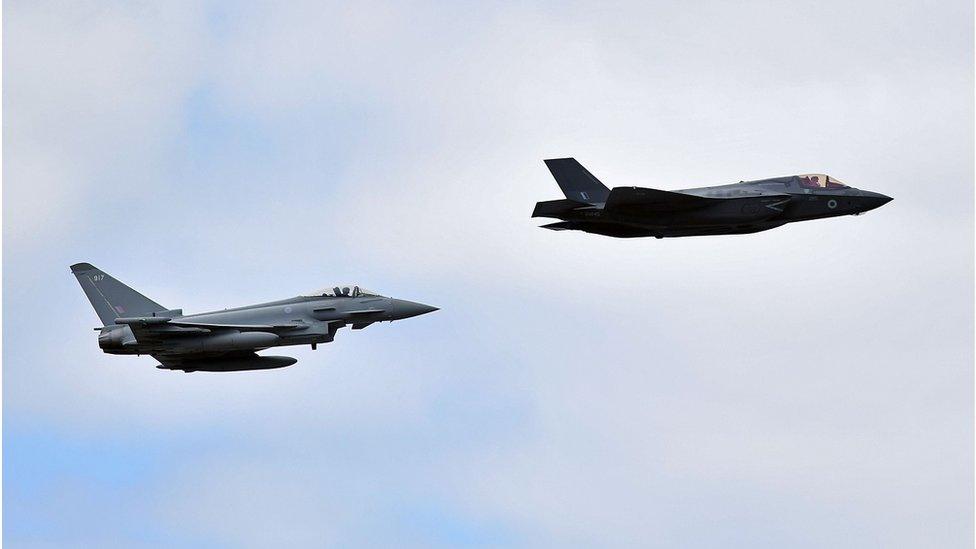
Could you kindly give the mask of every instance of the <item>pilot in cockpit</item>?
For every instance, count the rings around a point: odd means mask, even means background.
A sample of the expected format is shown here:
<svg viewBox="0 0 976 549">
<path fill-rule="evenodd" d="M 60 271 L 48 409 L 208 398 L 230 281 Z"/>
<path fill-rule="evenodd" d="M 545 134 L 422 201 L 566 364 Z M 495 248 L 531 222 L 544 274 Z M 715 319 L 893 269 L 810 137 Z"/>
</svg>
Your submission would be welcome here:
<svg viewBox="0 0 976 549">
<path fill-rule="evenodd" d="M 353 298 L 360 297 L 382 297 L 378 294 L 365 288 L 355 285 L 341 285 L 315 291 L 303 295 L 306 297 L 349 297 Z"/>
<path fill-rule="evenodd" d="M 800 186 L 803 188 L 812 189 L 839 189 L 848 188 L 848 186 L 837 179 L 824 174 L 807 174 L 798 176 Z"/>
</svg>

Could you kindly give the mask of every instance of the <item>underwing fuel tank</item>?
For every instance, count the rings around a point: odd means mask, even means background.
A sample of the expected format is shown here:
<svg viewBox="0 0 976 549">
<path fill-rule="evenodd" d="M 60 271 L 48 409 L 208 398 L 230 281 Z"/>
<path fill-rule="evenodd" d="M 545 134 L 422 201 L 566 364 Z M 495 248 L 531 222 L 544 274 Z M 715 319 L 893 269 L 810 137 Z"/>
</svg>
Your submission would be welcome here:
<svg viewBox="0 0 976 549">
<path fill-rule="evenodd" d="M 266 332 L 230 332 L 227 333 L 190 338 L 180 342 L 179 351 L 184 353 L 211 352 L 260 349 L 278 345 L 280 341 L 279 335 Z"/>
<path fill-rule="evenodd" d="M 292 357 L 274 356 L 257 356 L 251 357 L 210 358 L 197 361 L 187 361 L 181 364 L 172 366 L 158 365 L 156 368 L 170 370 L 182 370 L 188 372 L 198 371 L 213 372 L 243 371 L 273 369 L 285 367 L 295 364 L 298 360 Z"/>
</svg>

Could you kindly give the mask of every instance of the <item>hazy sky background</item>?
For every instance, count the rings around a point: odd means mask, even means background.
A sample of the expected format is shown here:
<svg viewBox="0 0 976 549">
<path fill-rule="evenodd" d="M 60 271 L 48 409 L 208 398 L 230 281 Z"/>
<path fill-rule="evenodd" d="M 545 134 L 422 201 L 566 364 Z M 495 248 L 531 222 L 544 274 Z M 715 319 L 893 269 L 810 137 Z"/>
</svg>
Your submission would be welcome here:
<svg viewBox="0 0 976 549">
<path fill-rule="evenodd" d="M 522 546 L 527 547 L 969 547 L 973 536 L 973 5 L 966 1 L 890 2 L 416 3 L 50 2 L 4 1 L 3 178 L 3 542 L 10 547 Z M 326 347 L 282 349 L 301 362 L 281 371 L 223 374 L 160 372 L 152 359 L 103 356 L 92 330 L 99 322 L 67 266 L 88 260 L 166 306 L 196 312 L 286 297 L 336 281 L 353 281 L 388 295 L 439 305 L 435 314 L 340 335 Z M 607 184 L 678 188 L 822 171 L 853 185 L 895 196 L 894 202 L 867 215 L 798 224 L 750 236 L 627 240 L 541 230 L 529 216 L 535 201 L 562 197 L 541 159 L 574 155 Z"/>
</svg>

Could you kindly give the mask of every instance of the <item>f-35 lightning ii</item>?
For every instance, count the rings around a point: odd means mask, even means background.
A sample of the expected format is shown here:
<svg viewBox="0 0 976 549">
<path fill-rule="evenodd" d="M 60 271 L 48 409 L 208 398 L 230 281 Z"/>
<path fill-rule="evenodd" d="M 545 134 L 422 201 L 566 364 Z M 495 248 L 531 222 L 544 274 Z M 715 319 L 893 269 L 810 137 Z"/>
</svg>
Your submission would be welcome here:
<svg viewBox="0 0 976 549">
<path fill-rule="evenodd" d="M 821 174 L 796 175 L 717 186 L 668 191 L 639 187 L 616 187 L 610 190 L 573 158 L 544 160 L 567 199 L 537 202 L 532 216 L 556 218 L 562 221 L 541 226 L 553 230 L 575 230 L 615 237 L 671 237 L 753 233 L 768 230 L 792 222 L 847 215 L 857 215 L 884 205 L 893 199 L 882 194 L 852 188 L 832 177 Z"/>
<path fill-rule="evenodd" d="M 276 346 L 309 345 L 315 350 L 317 344 L 332 342 L 338 329 L 350 324 L 355 331 L 376 322 L 400 320 L 439 310 L 432 306 L 383 296 L 359 286 L 337 285 L 289 299 L 206 313 L 184 315 L 181 309 L 169 309 L 153 301 L 88 263 L 79 263 L 70 266 L 104 326 L 99 328 L 98 345 L 106 354 L 135 355 L 149 354 L 161 362 L 156 368 L 171 370 L 220 372 L 279 368 L 295 364 L 297 359 L 280 356 L 259 356 L 254 352 Z"/>
</svg>

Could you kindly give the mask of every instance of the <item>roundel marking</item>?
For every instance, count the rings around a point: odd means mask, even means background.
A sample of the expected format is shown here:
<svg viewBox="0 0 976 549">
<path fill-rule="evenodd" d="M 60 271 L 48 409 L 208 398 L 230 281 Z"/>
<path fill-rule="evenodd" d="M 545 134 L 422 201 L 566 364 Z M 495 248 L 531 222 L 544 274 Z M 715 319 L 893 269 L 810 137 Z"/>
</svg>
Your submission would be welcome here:
<svg viewBox="0 0 976 549">
<path fill-rule="evenodd" d="M 284 312 L 287 313 L 291 313 L 292 311 L 292 307 L 288 306 L 287 305 L 284 309 Z"/>
<path fill-rule="evenodd" d="M 837 201 L 833 199 L 830 199 L 827 203 L 828 208 L 831 209 L 835 209 L 837 206 Z"/>
</svg>

